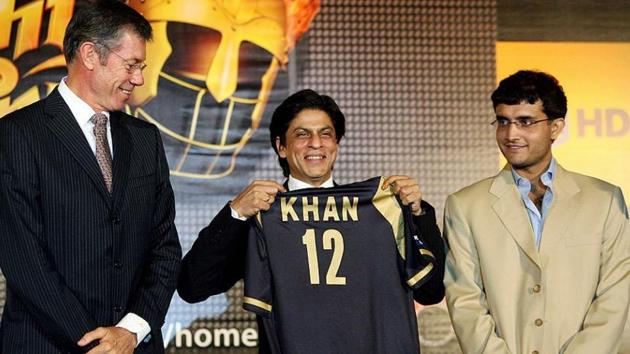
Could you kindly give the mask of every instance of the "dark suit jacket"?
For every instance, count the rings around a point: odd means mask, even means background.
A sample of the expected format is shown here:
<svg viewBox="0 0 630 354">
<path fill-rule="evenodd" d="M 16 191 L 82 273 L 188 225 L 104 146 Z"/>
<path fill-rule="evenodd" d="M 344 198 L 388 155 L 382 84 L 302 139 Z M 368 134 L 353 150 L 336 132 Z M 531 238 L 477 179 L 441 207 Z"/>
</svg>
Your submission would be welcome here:
<svg viewBox="0 0 630 354">
<path fill-rule="evenodd" d="M 184 257 L 178 283 L 178 292 L 181 298 L 190 303 L 201 302 L 210 296 L 227 291 L 239 280 L 243 278 L 244 274 L 247 240 L 249 229 L 249 222 L 237 220 L 231 216 L 231 207 L 227 203 L 222 210 L 218 213 L 208 226 L 203 229 L 189 252 Z M 426 305 L 438 303 L 443 299 L 445 290 L 443 284 L 445 256 L 444 244 L 436 221 L 434 208 L 428 203 L 423 200 L 422 205 L 425 214 L 418 216 L 414 216 L 414 223 L 436 258 L 437 267 L 432 277 L 418 289 L 414 293 L 414 299 L 420 303 Z M 259 334 L 261 354 L 270 352 L 265 342 L 266 336 Z M 259 329 L 261 323 L 259 318 Z"/>
<path fill-rule="evenodd" d="M 152 125 L 120 112 L 111 112 L 113 148 L 113 194 L 108 193 L 95 157 L 69 108 L 56 89 L 47 98 L 0 119 L 0 266 L 6 278 L 7 294 L 0 330 L 1 353 L 51 353 L 84 352 L 75 344 L 85 333 L 99 326 L 113 326 L 130 311 L 146 320 L 152 328 L 150 339 L 139 346 L 136 352 L 159 353 L 164 351 L 160 330 L 175 287 L 181 256 L 181 250 L 174 224 L 174 199 L 159 131 Z"/>
</svg>

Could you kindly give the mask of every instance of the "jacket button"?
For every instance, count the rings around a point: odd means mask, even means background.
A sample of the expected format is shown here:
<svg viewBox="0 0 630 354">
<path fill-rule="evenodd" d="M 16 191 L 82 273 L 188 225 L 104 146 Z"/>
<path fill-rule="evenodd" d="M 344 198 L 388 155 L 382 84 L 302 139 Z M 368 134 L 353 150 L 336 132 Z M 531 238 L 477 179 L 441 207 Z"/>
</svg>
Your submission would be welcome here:
<svg viewBox="0 0 630 354">
<path fill-rule="evenodd" d="M 122 268 L 122 263 L 119 261 L 115 261 L 114 263 L 114 267 L 119 269 Z"/>
<path fill-rule="evenodd" d="M 113 311 L 117 312 L 121 312 L 122 311 L 122 307 L 117 305 L 115 306 L 113 306 Z"/>
<path fill-rule="evenodd" d="M 543 320 L 541 319 L 536 319 L 534 322 L 535 325 L 539 327 L 543 325 Z"/>
<path fill-rule="evenodd" d="M 533 288 L 533 292 L 535 293 L 539 293 L 541 290 L 541 286 L 538 284 L 536 284 Z"/>
</svg>

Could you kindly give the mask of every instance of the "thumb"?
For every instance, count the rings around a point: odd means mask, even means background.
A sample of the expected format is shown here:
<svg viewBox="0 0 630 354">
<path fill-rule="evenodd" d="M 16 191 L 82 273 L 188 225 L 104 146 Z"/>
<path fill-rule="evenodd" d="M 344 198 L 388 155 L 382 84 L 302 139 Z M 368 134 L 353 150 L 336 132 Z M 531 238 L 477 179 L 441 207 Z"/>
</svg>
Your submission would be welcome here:
<svg viewBox="0 0 630 354">
<path fill-rule="evenodd" d="M 106 333 L 105 329 L 101 327 L 99 327 L 94 330 L 87 333 L 76 343 L 80 346 L 84 346 L 88 344 L 97 339 L 100 339 L 104 337 Z"/>
</svg>

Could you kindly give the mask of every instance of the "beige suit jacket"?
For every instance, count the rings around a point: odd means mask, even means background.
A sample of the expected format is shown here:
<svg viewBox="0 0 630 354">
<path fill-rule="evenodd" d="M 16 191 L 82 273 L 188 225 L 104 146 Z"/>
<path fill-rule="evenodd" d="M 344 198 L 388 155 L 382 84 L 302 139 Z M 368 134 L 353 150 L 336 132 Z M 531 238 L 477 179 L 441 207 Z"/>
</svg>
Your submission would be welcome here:
<svg viewBox="0 0 630 354">
<path fill-rule="evenodd" d="M 447 255 L 445 280 L 447 303 L 456 334 L 464 353 L 532 353 L 611 354 L 617 352 L 628 313 L 630 285 L 630 228 L 625 201 L 619 188 L 600 180 L 567 171 L 558 165 L 553 182 L 553 200 L 543 228 L 540 250 L 536 249 L 532 227 L 509 168 L 504 169 L 498 175 L 469 186 L 448 197 L 445 208 L 444 232 L 449 248 Z"/>
</svg>

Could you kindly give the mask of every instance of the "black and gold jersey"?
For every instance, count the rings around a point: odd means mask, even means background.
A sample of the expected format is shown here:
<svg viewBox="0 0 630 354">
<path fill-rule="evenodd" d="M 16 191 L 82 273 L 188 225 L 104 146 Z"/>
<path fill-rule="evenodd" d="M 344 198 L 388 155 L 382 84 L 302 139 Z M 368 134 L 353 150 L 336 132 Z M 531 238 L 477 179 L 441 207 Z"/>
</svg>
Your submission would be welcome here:
<svg viewBox="0 0 630 354">
<path fill-rule="evenodd" d="M 396 196 L 387 189 L 382 191 L 383 176 L 362 182 L 330 188 L 308 189 L 279 194 L 269 211 L 261 213 L 253 220 L 249 236 L 245 283 L 244 308 L 264 317 L 265 328 L 259 331 L 266 334 L 275 352 L 288 354 L 327 353 L 419 353 L 419 344 L 416 319 L 412 297 L 412 289 L 416 289 L 433 274 L 434 257 L 424 244 L 413 223 L 410 210 L 401 206 Z"/>
</svg>

